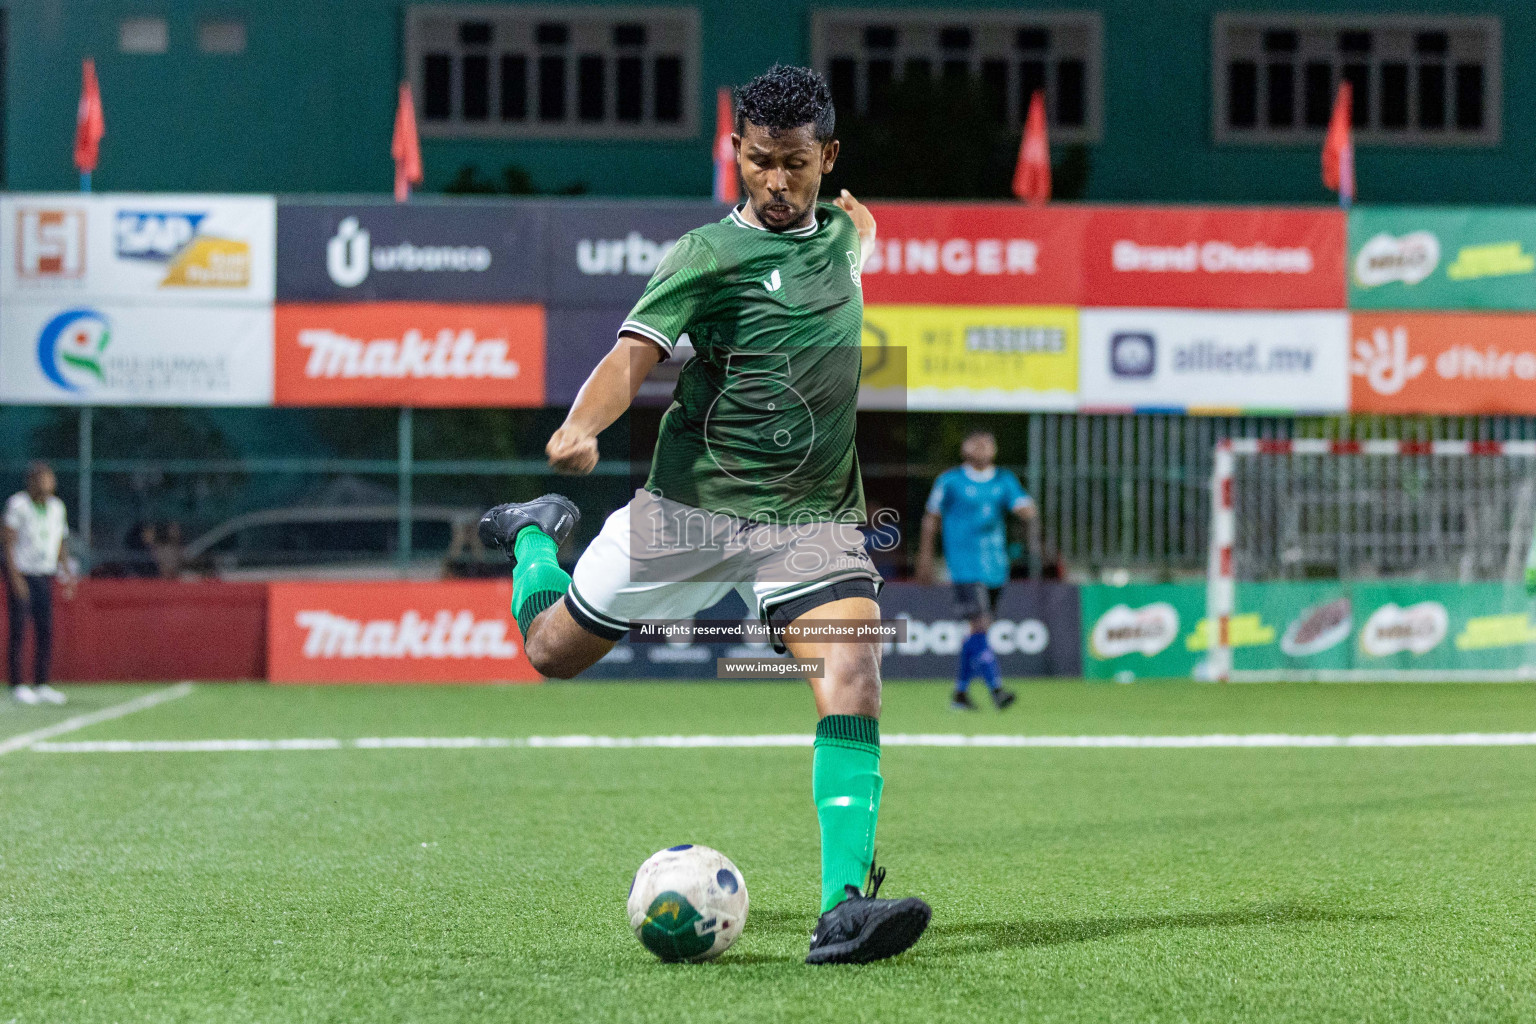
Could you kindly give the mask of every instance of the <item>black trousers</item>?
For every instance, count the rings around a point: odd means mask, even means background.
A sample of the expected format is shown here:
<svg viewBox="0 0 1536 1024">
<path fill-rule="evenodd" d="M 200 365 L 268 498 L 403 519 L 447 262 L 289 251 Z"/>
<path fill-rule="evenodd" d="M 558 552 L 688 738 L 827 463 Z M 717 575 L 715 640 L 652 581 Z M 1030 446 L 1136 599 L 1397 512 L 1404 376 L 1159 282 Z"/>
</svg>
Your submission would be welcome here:
<svg viewBox="0 0 1536 1024">
<path fill-rule="evenodd" d="M 6 583 L 8 619 L 8 633 L 7 658 L 10 686 L 22 684 L 22 649 L 29 615 L 34 627 L 34 683 L 41 684 L 49 682 L 52 648 L 52 576 L 25 576 L 30 596 L 27 601 L 19 600 L 13 589 Z"/>
</svg>

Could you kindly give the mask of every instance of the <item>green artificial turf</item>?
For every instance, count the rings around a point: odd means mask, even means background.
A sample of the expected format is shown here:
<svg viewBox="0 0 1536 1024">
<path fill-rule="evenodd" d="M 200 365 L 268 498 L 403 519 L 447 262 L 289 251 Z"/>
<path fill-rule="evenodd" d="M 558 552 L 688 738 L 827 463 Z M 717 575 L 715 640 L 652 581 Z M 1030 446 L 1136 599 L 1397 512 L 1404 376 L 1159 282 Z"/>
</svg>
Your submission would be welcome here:
<svg viewBox="0 0 1536 1024">
<path fill-rule="evenodd" d="M 862 967 L 810 968 L 802 964 L 817 905 L 817 840 L 808 749 L 446 749 L 166 753 L 13 753 L 0 757 L 0 1022 L 687 1021 L 1532 1021 L 1536 1011 L 1536 748 L 1099 750 L 889 747 L 879 844 L 888 895 L 923 894 L 935 907 L 924 941 L 896 961 Z M 179 700 L 63 735 L 58 740 L 340 737 L 810 733 L 814 724 L 808 693 L 792 684 L 574 684 L 519 688 L 292 688 L 208 685 Z M 1025 683 L 1010 713 L 950 714 L 943 684 L 890 684 L 883 731 L 1122 734 L 1536 731 L 1536 687 L 1520 685 L 1203 686 Z M 685 840 L 719 847 L 743 869 L 753 904 L 742 940 L 714 964 L 669 967 L 654 960 L 628 932 L 623 907 L 630 874 L 651 851 Z M 71 707 L 0 713 L 0 740 L 144 693 L 145 687 L 75 687 Z"/>
</svg>

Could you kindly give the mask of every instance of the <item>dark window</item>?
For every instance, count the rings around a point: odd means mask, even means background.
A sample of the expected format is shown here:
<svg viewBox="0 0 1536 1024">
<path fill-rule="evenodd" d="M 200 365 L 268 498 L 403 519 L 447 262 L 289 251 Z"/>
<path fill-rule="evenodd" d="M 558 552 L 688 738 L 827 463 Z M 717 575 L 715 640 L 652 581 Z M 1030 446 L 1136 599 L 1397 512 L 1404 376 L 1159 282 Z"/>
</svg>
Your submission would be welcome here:
<svg viewBox="0 0 1536 1024">
<path fill-rule="evenodd" d="M 1020 50 L 1044 50 L 1049 48 L 1050 33 L 1048 29 L 1028 27 L 1017 29 L 1015 41 L 1016 48 Z"/>
<path fill-rule="evenodd" d="M 1432 54 L 1443 55 L 1448 52 L 1448 34 L 1442 31 L 1418 32 L 1415 41 L 1415 50 L 1420 54 Z"/>
<path fill-rule="evenodd" d="M 602 56 L 587 54 L 579 58 L 577 68 L 577 105 L 579 118 L 584 121 L 602 121 L 606 115 L 605 78 L 605 62 Z"/>
<path fill-rule="evenodd" d="M 1267 101 L 1267 123 L 1270 128 L 1287 128 L 1293 126 L 1295 110 L 1294 67 L 1289 63 L 1270 63 L 1266 69 Z"/>
<path fill-rule="evenodd" d="M 1307 127 L 1317 128 L 1327 126 L 1330 120 L 1333 95 L 1332 69 L 1329 64 L 1321 62 L 1308 62 L 1304 70 L 1304 120 Z"/>
<path fill-rule="evenodd" d="M 1047 84 L 1047 73 L 1045 61 L 1030 60 L 1019 62 L 1019 106 L 1021 119 L 1027 117 L 1028 108 L 1033 94 L 1037 91 L 1045 91 Z"/>
<path fill-rule="evenodd" d="M 1257 122 L 1257 65 L 1252 61 L 1231 61 L 1228 68 L 1228 88 L 1227 105 L 1228 125 L 1233 128 L 1254 128 Z"/>
<path fill-rule="evenodd" d="M 925 81 L 930 79 L 932 75 L 932 65 L 930 60 L 918 58 L 908 60 L 905 64 L 903 72 L 904 80 L 916 81 L 920 80 Z"/>
<path fill-rule="evenodd" d="M 423 102 L 424 118 L 428 120 L 448 120 L 451 116 L 451 57 L 445 53 L 428 54 L 424 57 L 423 78 L 424 93 Z"/>
<path fill-rule="evenodd" d="M 461 89 L 462 115 L 464 120 L 486 120 L 489 115 L 489 71 L 490 61 L 488 56 L 483 54 L 471 54 L 462 57 L 462 76 Z"/>
<path fill-rule="evenodd" d="M 1398 62 L 1388 62 L 1381 65 L 1380 127 L 1387 129 L 1407 128 L 1409 113 L 1408 65 Z"/>
<path fill-rule="evenodd" d="M 1007 81 L 1008 71 L 1007 62 L 1000 60 L 990 60 L 982 62 L 980 78 L 982 92 L 990 116 L 1000 122 L 1007 119 Z"/>
<path fill-rule="evenodd" d="M 541 120 L 550 121 L 560 121 L 566 118 L 566 62 L 564 56 L 552 55 L 540 56 L 538 63 L 539 89 L 539 115 Z"/>
<path fill-rule="evenodd" d="M 1367 64 L 1350 63 L 1343 66 L 1343 78 L 1352 85 L 1351 121 L 1354 128 L 1366 128 L 1370 123 L 1370 69 Z"/>
<path fill-rule="evenodd" d="M 970 73 L 970 66 L 967 60 L 944 60 L 943 65 L 943 79 L 948 82 L 957 82 L 966 80 Z"/>
<path fill-rule="evenodd" d="M 1484 68 L 1477 64 L 1459 64 L 1456 68 L 1456 97 L 1455 102 L 1457 129 L 1476 131 L 1484 127 Z"/>
<path fill-rule="evenodd" d="M 657 57 L 654 63 L 654 116 L 657 121 L 676 122 L 681 119 L 682 109 L 682 63 L 679 57 Z"/>
<path fill-rule="evenodd" d="M 641 24 L 620 24 L 615 26 L 613 35 L 615 46 L 644 46 L 646 39 L 646 27 Z"/>
<path fill-rule="evenodd" d="M 1427 64 L 1418 67 L 1418 123 L 1420 128 L 1434 130 L 1443 130 L 1446 123 L 1446 70 L 1443 65 Z"/>
<path fill-rule="evenodd" d="M 1298 47 L 1298 41 L 1297 32 L 1290 30 L 1271 30 L 1263 33 L 1263 50 L 1268 53 L 1288 53 L 1295 52 Z"/>
<path fill-rule="evenodd" d="M 845 112 L 852 112 L 856 105 L 857 83 L 857 62 L 851 57 L 836 57 L 831 60 L 830 71 L 830 87 L 835 108 Z"/>
<path fill-rule="evenodd" d="M 940 29 L 940 46 L 944 49 L 969 49 L 972 44 L 972 33 L 968 27 L 960 26 L 954 26 Z"/>
<path fill-rule="evenodd" d="M 488 22 L 462 22 L 459 27 L 459 41 L 465 46 L 488 45 L 492 40 L 492 25 Z"/>
<path fill-rule="evenodd" d="M 527 61 L 525 56 L 508 54 L 501 57 L 500 64 L 500 115 L 503 120 L 524 120 L 527 115 Z"/>
<path fill-rule="evenodd" d="M 624 56 L 616 60 L 616 116 L 619 121 L 636 122 L 643 119 L 643 62 L 641 58 L 632 56 Z"/>
<path fill-rule="evenodd" d="M 1057 64 L 1055 107 L 1055 123 L 1060 126 L 1075 127 L 1083 125 L 1086 118 L 1086 65 L 1080 60 L 1063 60 Z"/>
<path fill-rule="evenodd" d="M 1339 50 L 1348 53 L 1370 53 L 1372 46 L 1372 34 L 1368 31 L 1344 31 L 1339 34 Z"/>
<path fill-rule="evenodd" d="M 897 30 L 892 26 L 867 26 L 864 31 L 864 44 L 867 48 L 884 49 L 891 49 L 896 46 L 897 36 Z"/>
<path fill-rule="evenodd" d="M 888 59 L 875 59 L 868 62 L 866 74 L 867 94 L 867 112 L 872 117 L 881 117 L 888 113 L 890 94 L 894 71 L 893 62 Z"/>
<path fill-rule="evenodd" d="M 541 45 L 565 45 L 569 37 L 569 30 L 568 25 L 561 23 L 542 23 L 537 26 L 535 35 L 537 43 Z"/>
</svg>

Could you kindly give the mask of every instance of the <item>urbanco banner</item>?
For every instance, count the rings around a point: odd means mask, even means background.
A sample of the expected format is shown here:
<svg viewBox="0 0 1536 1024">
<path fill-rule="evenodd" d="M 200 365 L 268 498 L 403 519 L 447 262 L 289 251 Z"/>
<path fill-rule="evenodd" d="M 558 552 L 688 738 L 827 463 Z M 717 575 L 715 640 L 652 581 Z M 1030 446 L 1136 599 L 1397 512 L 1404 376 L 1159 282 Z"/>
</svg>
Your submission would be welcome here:
<svg viewBox="0 0 1536 1024">
<path fill-rule="evenodd" d="M 729 212 L 728 206 L 706 201 L 601 201 L 573 200 L 548 207 L 546 270 L 548 275 L 547 302 L 553 307 L 568 309 L 622 309 L 619 322 L 638 299 L 663 257 L 683 234 L 695 228 L 721 220 Z"/>
</svg>

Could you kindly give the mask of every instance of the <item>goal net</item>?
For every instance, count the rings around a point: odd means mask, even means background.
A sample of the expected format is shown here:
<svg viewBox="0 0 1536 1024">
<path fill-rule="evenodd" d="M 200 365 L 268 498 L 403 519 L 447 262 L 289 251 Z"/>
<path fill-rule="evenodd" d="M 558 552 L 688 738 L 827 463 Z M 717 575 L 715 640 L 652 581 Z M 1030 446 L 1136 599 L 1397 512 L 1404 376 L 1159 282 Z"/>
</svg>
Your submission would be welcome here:
<svg viewBox="0 0 1536 1024">
<path fill-rule="evenodd" d="M 1536 503 L 1536 442 L 1260 440 L 1236 439 L 1219 442 L 1214 461 L 1206 619 L 1207 655 L 1198 673 L 1204 678 L 1222 680 L 1514 679 L 1536 677 L 1536 604 L 1524 591 Z"/>
</svg>

